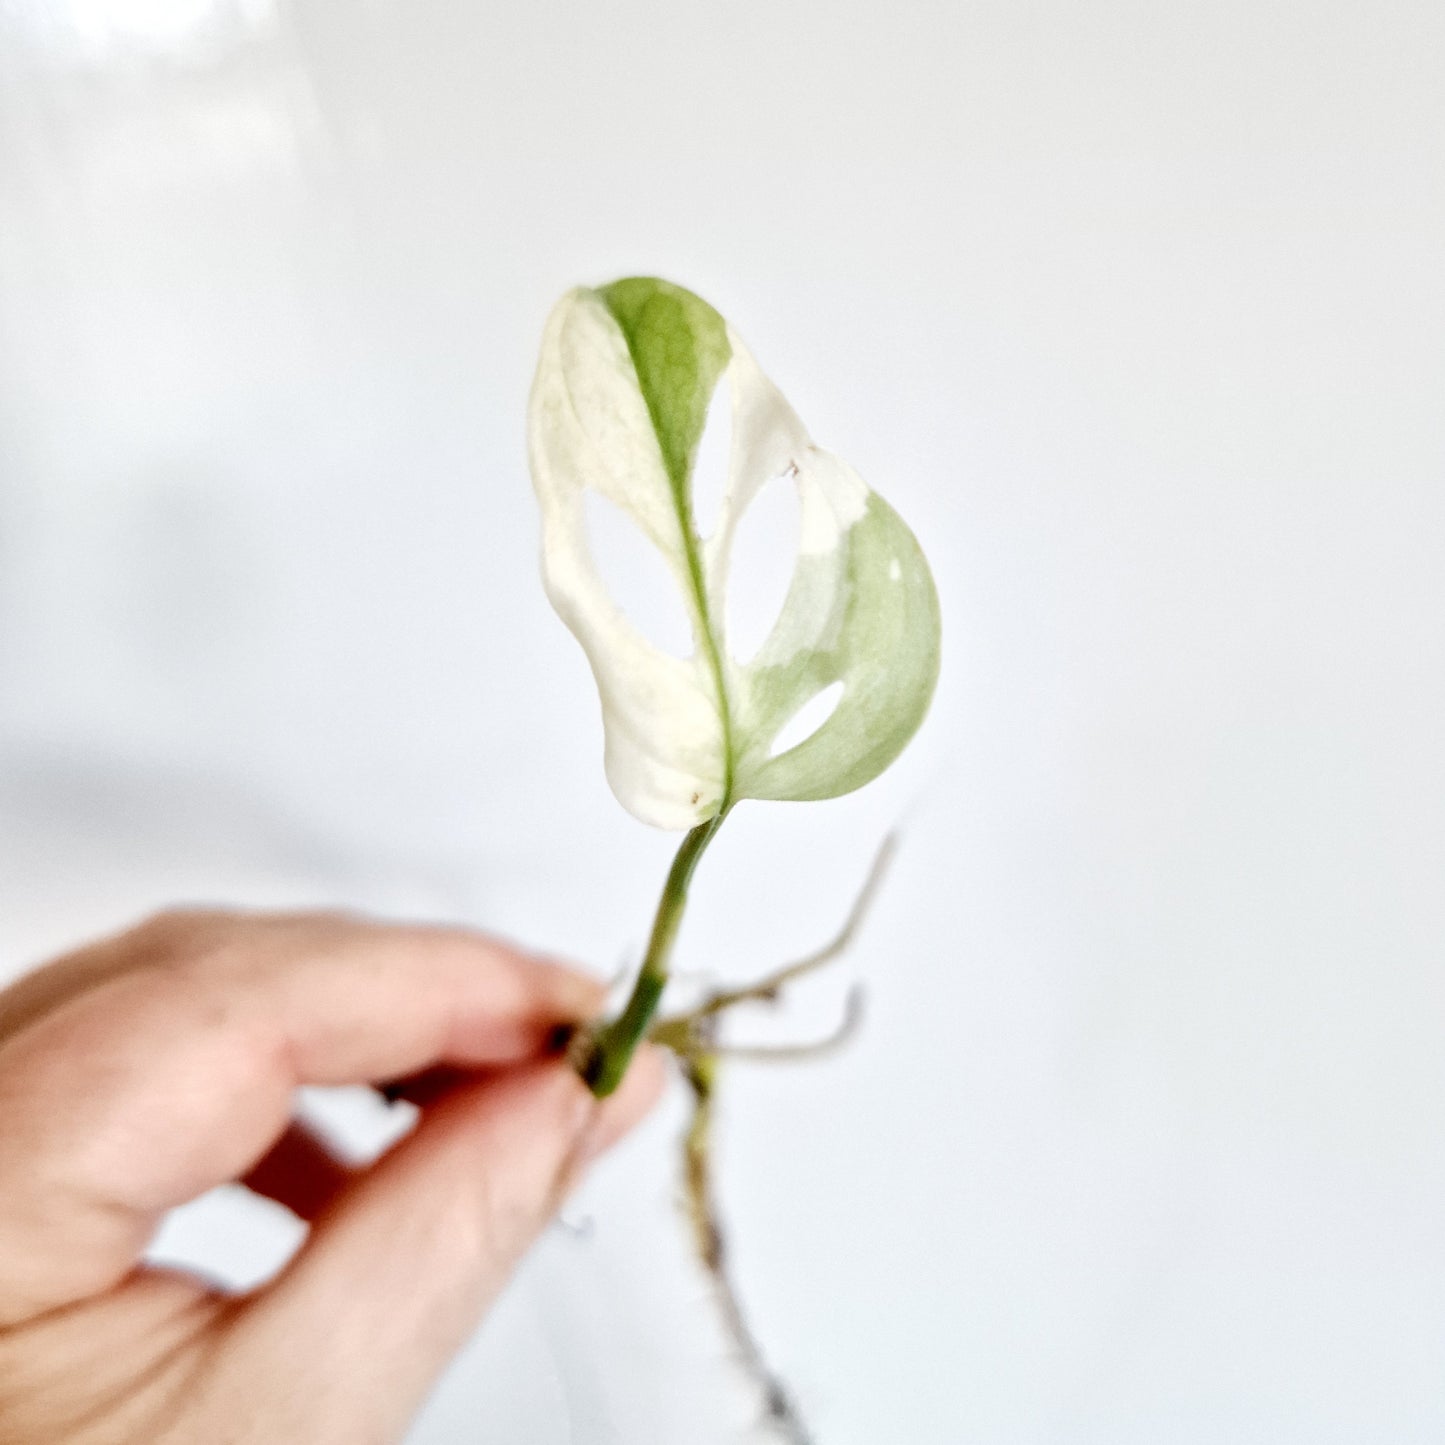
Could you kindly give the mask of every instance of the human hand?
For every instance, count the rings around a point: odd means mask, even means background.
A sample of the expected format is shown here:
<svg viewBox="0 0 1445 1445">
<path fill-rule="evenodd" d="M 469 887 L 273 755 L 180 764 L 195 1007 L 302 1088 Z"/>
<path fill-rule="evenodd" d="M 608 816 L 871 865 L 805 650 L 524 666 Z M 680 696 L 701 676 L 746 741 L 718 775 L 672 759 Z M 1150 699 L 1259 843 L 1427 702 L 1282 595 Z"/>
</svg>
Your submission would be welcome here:
<svg viewBox="0 0 1445 1445">
<path fill-rule="evenodd" d="M 0 1441 L 5 1445 L 376 1445 L 398 1440 L 439 1371 L 468 1335 L 587 1160 L 621 1136 L 652 1106 L 662 1085 L 659 1059 L 641 1055 L 618 1094 L 598 1105 L 553 1047 L 559 1027 L 597 1014 L 601 991 L 586 978 L 464 931 L 376 925 L 329 915 L 259 916 L 176 912 L 54 963 L 0 993 Z M 226 1296 L 191 1276 L 140 1264 L 145 1246 L 166 1210 L 235 1179 L 289 1207 L 312 1226 L 306 1244 L 276 1280 L 249 1296 Z M 369 1169 L 350 1170 L 291 1115 L 296 1086 L 435 1079 L 454 1069 L 456 1082 L 423 1108 L 417 1128 Z"/>
</svg>

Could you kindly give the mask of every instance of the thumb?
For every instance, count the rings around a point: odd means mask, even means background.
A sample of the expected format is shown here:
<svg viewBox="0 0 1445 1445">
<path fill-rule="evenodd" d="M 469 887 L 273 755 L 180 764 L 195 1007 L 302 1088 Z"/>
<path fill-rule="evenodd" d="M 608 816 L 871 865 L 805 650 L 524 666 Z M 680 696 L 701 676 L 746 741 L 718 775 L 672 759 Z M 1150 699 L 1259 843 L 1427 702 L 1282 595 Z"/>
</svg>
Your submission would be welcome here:
<svg viewBox="0 0 1445 1445">
<path fill-rule="evenodd" d="M 316 1223 L 308 1245 L 275 1283 L 239 1311 L 223 1369 L 236 1369 L 238 1386 L 265 1378 L 269 1438 L 325 1442 L 398 1439 L 439 1373 L 472 1330 L 589 1160 L 627 1132 L 657 1102 L 665 1071 L 658 1053 L 640 1052 L 620 1089 L 606 1101 L 595 1100 L 565 1061 L 517 1068 L 461 1089 L 425 1112 L 417 1129 L 349 1188 Z"/>
</svg>

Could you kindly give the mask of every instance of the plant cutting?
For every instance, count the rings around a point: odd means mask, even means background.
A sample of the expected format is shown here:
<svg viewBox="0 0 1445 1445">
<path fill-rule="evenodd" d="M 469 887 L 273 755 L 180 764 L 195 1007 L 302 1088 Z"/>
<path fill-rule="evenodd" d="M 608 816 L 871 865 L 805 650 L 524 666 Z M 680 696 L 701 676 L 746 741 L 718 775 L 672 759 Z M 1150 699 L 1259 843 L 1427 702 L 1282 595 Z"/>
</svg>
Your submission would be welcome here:
<svg viewBox="0 0 1445 1445">
<path fill-rule="evenodd" d="M 712 994 L 686 1013 L 658 1018 L 691 882 L 700 861 L 733 809 L 746 799 L 804 801 L 842 796 L 873 780 L 897 758 L 924 718 L 938 676 L 940 625 L 937 594 L 921 548 L 899 515 L 839 457 L 819 447 L 729 323 L 709 304 L 682 286 L 638 276 L 566 294 L 548 319 L 530 402 L 528 451 L 543 524 L 543 578 L 550 601 L 586 652 L 601 698 L 606 776 L 620 803 L 644 823 L 685 833 L 664 884 L 639 972 L 619 1013 L 578 1033 L 571 1054 L 581 1075 L 599 1098 L 617 1088 L 639 1043 L 647 1037 L 675 1052 L 693 1092 L 696 1110 L 683 1147 L 687 1196 L 700 1253 L 715 1281 L 731 1333 L 764 1393 L 768 1416 L 792 1441 L 809 1438 L 787 1392 L 762 1361 L 728 1278 L 710 1179 L 709 1130 L 723 1015 L 744 1003 L 775 1000 L 787 985 L 838 956 L 851 940 L 891 850 L 885 845 L 842 933 L 818 953 L 749 984 Z M 793 485 L 798 503 L 800 541 L 780 614 L 754 656 L 739 659 L 729 646 L 726 600 L 739 522 L 764 488 L 775 481 Z M 585 501 L 590 490 L 620 509 L 665 562 L 691 630 L 691 653 L 675 656 L 645 637 L 606 588 L 589 540 Z M 732 428 L 726 483 L 710 535 L 699 532 L 692 475 L 714 392 L 727 384 Z M 805 706 L 830 689 L 837 703 L 810 735 L 789 744 L 785 731 Z"/>
</svg>

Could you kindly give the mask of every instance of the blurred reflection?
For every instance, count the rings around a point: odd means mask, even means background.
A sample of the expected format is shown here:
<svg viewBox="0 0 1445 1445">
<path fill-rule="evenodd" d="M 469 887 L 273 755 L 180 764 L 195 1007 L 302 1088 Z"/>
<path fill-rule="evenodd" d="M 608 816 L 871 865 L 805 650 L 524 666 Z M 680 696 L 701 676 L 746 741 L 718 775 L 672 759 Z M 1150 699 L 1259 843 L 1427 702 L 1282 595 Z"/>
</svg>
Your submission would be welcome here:
<svg viewBox="0 0 1445 1445">
<path fill-rule="evenodd" d="M 279 529 L 265 515 L 270 482 L 293 485 L 302 465 L 295 435 L 301 385 L 328 372 L 317 337 L 332 264 L 321 132 L 296 40 L 273 0 L 59 0 L 0 10 L 0 564 L 0 728 L 53 740 L 58 715 L 99 737 L 175 724 L 187 715 L 224 747 L 225 723 L 256 683 L 244 664 L 276 644 Z"/>
<path fill-rule="evenodd" d="M 112 60 L 118 55 L 154 55 L 173 59 L 194 56 L 197 52 L 231 42 L 248 31 L 260 30 L 274 20 L 275 0 L 20 0 L 13 14 L 49 55 L 70 60 Z"/>
</svg>

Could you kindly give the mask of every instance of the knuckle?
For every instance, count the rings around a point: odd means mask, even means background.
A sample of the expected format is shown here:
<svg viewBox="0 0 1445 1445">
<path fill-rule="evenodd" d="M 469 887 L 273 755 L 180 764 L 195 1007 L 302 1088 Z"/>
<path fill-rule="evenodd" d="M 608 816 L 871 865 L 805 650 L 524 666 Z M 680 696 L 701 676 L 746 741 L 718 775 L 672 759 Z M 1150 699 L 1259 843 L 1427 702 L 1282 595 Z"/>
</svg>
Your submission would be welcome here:
<svg viewBox="0 0 1445 1445">
<path fill-rule="evenodd" d="M 182 907 L 170 907 L 154 913 L 130 931 L 127 938 L 131 946 L 144 952 L 145 960 L 159 963 L 179 962 L 208 947 L 234 927 L 236 916 L 220 910 Z"/>
</svg>

